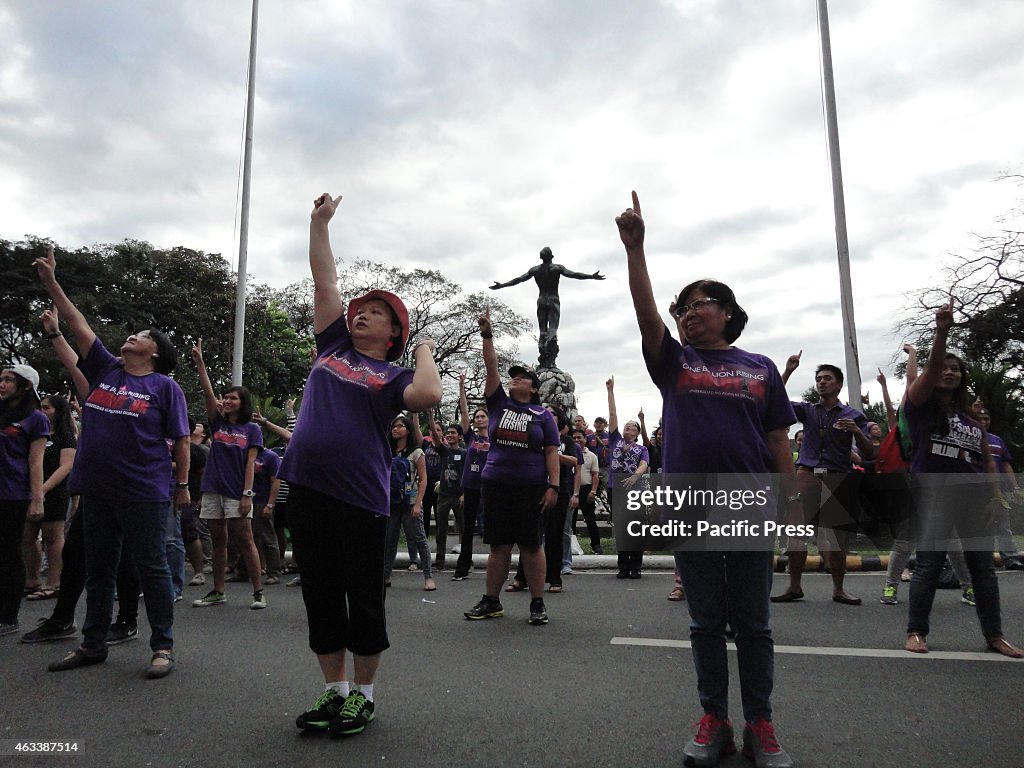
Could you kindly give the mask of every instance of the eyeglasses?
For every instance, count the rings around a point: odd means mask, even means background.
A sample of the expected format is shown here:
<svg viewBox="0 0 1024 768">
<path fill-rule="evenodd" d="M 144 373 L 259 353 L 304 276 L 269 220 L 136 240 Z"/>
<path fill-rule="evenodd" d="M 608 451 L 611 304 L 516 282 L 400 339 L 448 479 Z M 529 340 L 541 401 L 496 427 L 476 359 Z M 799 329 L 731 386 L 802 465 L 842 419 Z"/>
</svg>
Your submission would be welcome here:
<svg viewBox="0 0 1024 768">
<path fill-rule="evenodd" d="M 687 304 L 677 306 L 675 310 L 675 317 L 681 318 L 688 313 L 691 309 L 695 311 L 700 311 L 707 307 L 713 303 L 720 303 L 718 299 L 712 298 L 705 298 L 701 299 L 697 299 Z"/>
</svg>

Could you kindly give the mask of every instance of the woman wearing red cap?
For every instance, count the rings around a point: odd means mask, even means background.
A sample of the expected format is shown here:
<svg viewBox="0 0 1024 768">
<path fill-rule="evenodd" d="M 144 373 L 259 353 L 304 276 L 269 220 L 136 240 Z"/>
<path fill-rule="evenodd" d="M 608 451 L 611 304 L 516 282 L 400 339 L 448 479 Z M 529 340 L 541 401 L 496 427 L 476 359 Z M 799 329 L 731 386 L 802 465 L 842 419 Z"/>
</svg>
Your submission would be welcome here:
<svg viewBox="0 0 1024 768">
<path fill-rule="evenodd" d="M 421 412 L 439 403 L 443 391 L 433 356 L 434 341 L 418 341 L 412 351 L 416 372 L 393 364 L 404 355 L 409 333 L 408 313 L 400 298 L 389 292 L 376 289 L 350 302 L 346 312 L 337 284 L 337 274 L 329 237 L 329 223 L 342 199 L 325 193 L 316 199 L 311 216 L 309 257 L 314 286 L 314 326 L 317 356 L 308 379 L 298 420 L 279 475 L 290 483 L 290 526 L 299 560 L 303 598 L 306 606 L 311 650 L 316 654 L 326 686 L 310 710 L 297 717 L 296 726 L 306 730 L 328 730 L 337 735 L 359 734 L 374 717 L 373 683 L 381 653 L 389 647 L 384 614 L 384 554 L 389 504 L 391 453 L 387 438 L 391 422 L 400 411 Z M 346 651 L 353 652 L 355 686 L 350 688 L 346 668 Z"/>
</svg>

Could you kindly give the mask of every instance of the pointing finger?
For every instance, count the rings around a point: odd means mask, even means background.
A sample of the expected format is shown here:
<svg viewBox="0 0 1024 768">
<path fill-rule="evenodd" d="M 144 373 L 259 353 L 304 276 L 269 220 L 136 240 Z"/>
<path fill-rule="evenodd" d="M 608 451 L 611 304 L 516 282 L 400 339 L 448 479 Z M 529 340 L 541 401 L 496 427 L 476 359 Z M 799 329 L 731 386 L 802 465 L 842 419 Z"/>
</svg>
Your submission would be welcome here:
<svg viewBox="0 0 1024 768">
<path fill-rule="evenodd" d="M 639 200 L 635 189 L 632 193 L 632 197 L 633 209 L 638 216 L 642 216 Z"/>
</svg>

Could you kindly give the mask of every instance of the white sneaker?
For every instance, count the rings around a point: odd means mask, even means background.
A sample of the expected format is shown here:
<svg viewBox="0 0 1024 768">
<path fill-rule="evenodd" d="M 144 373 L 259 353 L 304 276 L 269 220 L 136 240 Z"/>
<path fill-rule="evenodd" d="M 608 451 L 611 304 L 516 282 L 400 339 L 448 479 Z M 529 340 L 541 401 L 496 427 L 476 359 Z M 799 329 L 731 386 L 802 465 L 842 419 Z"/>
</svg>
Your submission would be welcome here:
<svg viewBox="0 0 1024 768">
<path fill-rule="evenodd" d="M 205 576 L 201 571 L 195 574 L 190 582 L 188 582 L 188 586 L 201 586 L 206 584 Z"/>
<path fill-rule="evenodd" d="M 261 609 L 265 609 L 267 606 L 267 602 L 263 591 L 262 589 L 253 593 L 253 600 L 250 607 L 254 610 Z"/>
<path fill-rule="evenodd" d="M 408 571 L 413 572 L 420 571 L 419 566 L 415 563 L 411 563 L 408 567 Z"/>
</svg>

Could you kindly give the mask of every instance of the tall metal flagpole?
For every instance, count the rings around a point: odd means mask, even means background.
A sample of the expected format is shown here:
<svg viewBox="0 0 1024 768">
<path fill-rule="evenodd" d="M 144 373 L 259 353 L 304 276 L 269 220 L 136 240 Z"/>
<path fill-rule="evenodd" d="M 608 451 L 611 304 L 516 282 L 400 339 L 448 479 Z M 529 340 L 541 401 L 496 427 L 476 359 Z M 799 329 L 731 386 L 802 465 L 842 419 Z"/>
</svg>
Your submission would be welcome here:
<svg viewBox="0 0 1024 768">
<path fill-rule="evenodd" d="M 238 386 L 242 385 L 242 373 L 244 349 L 246 297 L 247 251 L 253 135 L 256 51 L 258 16 L 258 0 L 253 0 L 252 11 L 248 73 L 242 191 L 236 299 L 232 364 L 232 385 Z"/>
<path fill-rule="evenodd" d="M 819 30 L 821 42 L 822 72 L 827 129 L 827 139 L 830 161 L 833 193 L 835 226 L 840 277 L 841 306 L 844 331 L 846 374 L 845 380 L 850 405 L 858 410 L 862 408 L 861 383 L 850 270 L 850 262 L 838 132 L 838 128 L 827 5 L 827 0 L 817 0 Z"/>
</svg>

